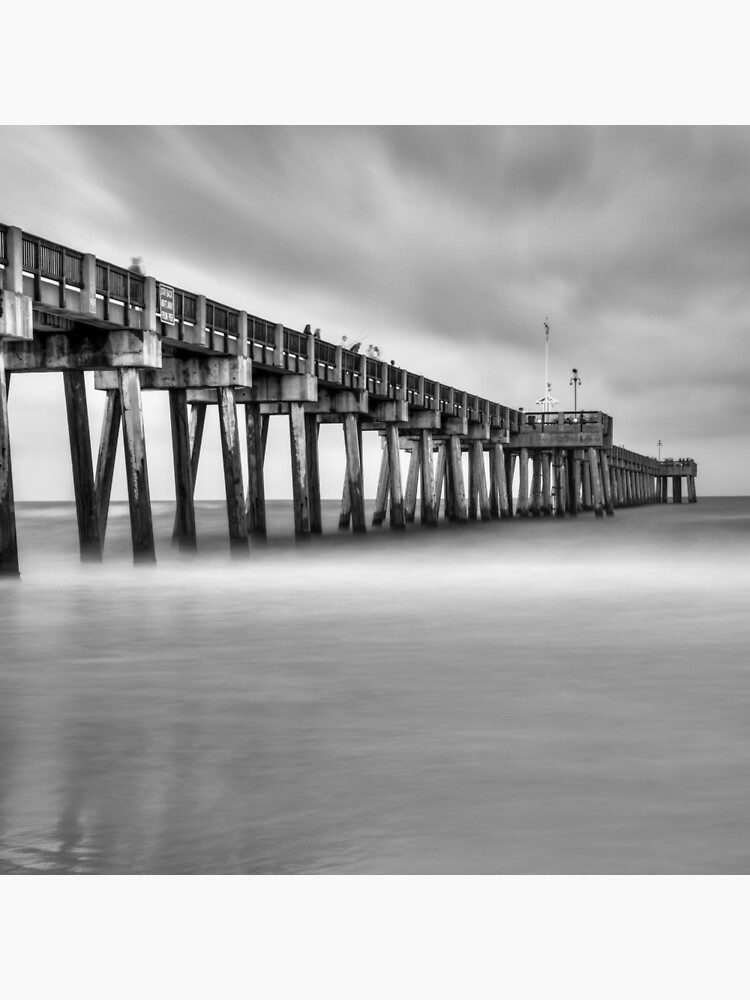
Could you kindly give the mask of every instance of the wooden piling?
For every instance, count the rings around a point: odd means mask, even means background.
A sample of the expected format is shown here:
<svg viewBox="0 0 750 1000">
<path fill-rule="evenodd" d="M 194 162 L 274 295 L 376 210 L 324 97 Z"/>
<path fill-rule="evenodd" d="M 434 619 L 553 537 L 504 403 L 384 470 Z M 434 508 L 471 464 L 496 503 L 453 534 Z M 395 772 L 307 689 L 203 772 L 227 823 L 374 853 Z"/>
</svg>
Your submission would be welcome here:
<svg viewBox="0 0 750 1000">
<path fill-rule="evenodd" d="M 106 397 L 101 432 L 96 472 L 96 500 L 101 544 L 103 549 L 105 540 L 113 477 L 122 415 L 121 400 L 119 390 L 111 389 L 106 391 Z"/>
<path fill-rule="evenodd" d="M 435 504 L 436 518 L 439 518 L 440 509 L 442 497 L 445 493 L 447 505 L 446 456 L 446 447 L 445 442 L 441 441 L 438 448 L 437 459 L 435 465 Z"/>
<path fill-rule="evenodd" d="M 471 445 L 474 457 L 476 484 L 481 520 L 485 522 L 491 520 L 491 512 L 488 492 L 484 459 L 484 451 L 482 441 L 478 440 L 474 440 Z"/>
<path fill-rule="evenodd" d="M 177 388 L 168 390 L 169 397 L 176 507 L 175 524 L 173 540 L 177 542 L 181 550 L 192 550 L 196 548 L 196 531 L 194 501 L 194 491 L 191 470 L 190 434 L 187 403 L 187 393 L 185 389 Z"/>
<path fill-rule="evenodd" d="M 422 429 L 420 437 L 421 495 L 421 524 L 433 526 L 437 524 L 437 518 L 433 456 L 433 442 L 432 433 L 428 430 Z"/>
<path fill-rule="evenodd" d="M 473 442 L 471 442 L 468 451 L 468 516 L 470 520 L 476 520 L 478 515 L 478 472 Z"/>
<path fill-rule="evenodd" d="M 532 474 L 531 501 L 530 512 L 533 517 L 539 517 L 541 513 L 542 487 L 542 459 L 541 452 L 534 450 L 532 457 Z"/>
<path fill-rule="evenodd" d="M 263 439 L 263 429 L 267 440 L 269 417 L 260 415 L 260 404 L 253 402 L 245 403 L 246 438 L 248 474 L 248 483 L 246 503 L 247 521 L 247 531 L 254 539 L 261 540 L 267 537 L 267 527 L 264 476 L 264 461 L 265 447 Z"/>
<path fill-rule="evenodd" d="M 394 529 L 405 529 L 404 499 L 402 490 L 399 441 L 398 427 L 390 423 L 386 429 L 386 445 L 388 453 L 389 469 L 390 509 L 390 526 Z"/>
<path fill-rule="evenodd" d="M 551 470 L 552 460 L 552 455 L 548 452 L 543 452 L 541 458 L 542 466 L 541 470 L 542 474 L 541 495 L 541 511 L 544 515 L 548 516 L 552 514 Z M 555 491 L 557 496 L 560 488 L 558 483 Z M 560 454 L 558 462 L 562 463 L 562 457 Z M 556 460 L 558 457 L 558 450 L 556 450 Z"/>
<path fill-rule="evenodd" d="M 133 556 L 135 562 L 155 562 L 155 550 L 143 418 L 139 377 L 137 368 L 126 367 L 118 370 L 118 377 L 121 403 L 126 477 L 128 490 Z"/>
<path fill-rule="evenodd" d="M 405 494 L 405 521 L 409 523 L 413 522 L 415 518 L 417 493 L 418 489 L 421 459 L 420 448 L 415 441 L 412 447 L 407 475 L 406 489 Z"/>
<path fill-rule="evenodd" d="M 572 516 L 577 516 L 580 502 L 581 480 L 581 465 L 578 453 L 575 449 L 569 449 L 567 456 L 568 487 L 567 494 L 567 512 Z"/>
<path fill-rule="evenodd" d="M 101 561 L 102 551 L 92 456 L 84 371 L 74 369 L 63 372 L 72 469 L 79 537 L 80 555 L 82 561 Z"/>
<path fill-rule="evenodd" d="M 678 504 L 682 502 L 682 489 L 681 476 L 672 476 L 672 488 L 673 504 Z"/>
<path fill-rule="evenodd" d="M 291 464 L 293 495 L 295 535 L 301 539 L 309 539 L 311 535 L 309 495 L 307 464 L 307 452 L 305 420 L 305 413 L 302 403 L 292 401 L 289 405 L 289 421 Z"/>
<path fill-rule="evenodd" d="M 468 512 L 461 457 L 461 444 L 459 435 L 452 434 L 448 436 L 449 446 L 450 476 L 452 491 L 452 519 L 461 523 L 468 522 Z"/>
<path fill-rule="evenodd" d="M 596 448 L 592 447 L 588 449 L 589 462 L 588 460 L 591 483 L 592 500 L 594 512 L 597 517 L 604 517 L 603 504 L 603 494 L 599 470 L 599 466 Z"/>
<path fill-rule="evenodd" d="M 603 447 L 599 452 L 600 469 L 604 502 L 606 514 L 610 516 L 614 515 L 614 507 L 612 494 L 610 473 L 608 460 L 606 451 Z"/>
<path fill-rule="evenodd" d="M 351 523 L 351 506 L 349 488 L 348 476 L 345 469 L 338 526 L 340 530 L 348 530 Z"/>
<path fill-rule="evenodd" d="M 219 424 L 222 452 L 230 547 L 236 552 L 245 552 L 248 547 L 247 520 L 236 408 L 234 389 L 230 387 L 217 388 Z"/>
<path fill-rule="evenodd" d="M 344 433 L 349 493 L 351 509 L 352 528 L 355 533 L 365 533 L 366 529 L 364 495 L 359 433 L 356 415 L 348 412 L 344 417 Z"/>
<path fill-rule="evenodd" d="M 508 501 L 508 517 L 512 518 L 515 514 L 513 499 L 513 486 L 516 462 L 516 454 L 509 449 L 505 454 L 505 464 L 506 486 Z"/>
<path fill-rule="evenodd" d="M 588 458 L 584 457 L 581 462 L 582 498 L 581 510 L 585 511 L 589 511 L 593 509 L 592 496 L 592 481 L 590 463 Z"/>
<path fill-rule="evenodd" d="M 566 456 L 564 450 L 559 448 L 554 450 L 553 459 L 553 474 L 556 498 L 555 511 L 555 517 L 564 518 L 567 510 L 575 506 L 575 498 L 569 499 L 569 490 L 570 471 L 565 463 Z"/>
<path fill-rule="evenodd" d="M 522 447 L 519 454 L 519 491 L 517 505 L 517 513 L 521 516 L 528 516 L 529 512 L 529 489 L 528 466 L 528 448 Z"/>
<path fill-rule="evenodd" d="M 8 392 L 9 382 L 5 368 L 2 340 L 0 340 L 0 575 L 19 576 L 19 571 L 16 524 L 12 477 L 10 437 L 8 415 Z"/>
<path fill-rule="evenodd" d="M 381 455 L 381 460 L 375 504 L 372 521 L 372 526 L 381 526 L 385 518 L 388 502 L 389 490 L 389 483 L 390 477 L 388 452 L 387 445 L 384 440 Z"/>
<path fill-rule="evenodd" d="M 697 496 L 695 484 L 695 477 L 692 475 L 687 476 L 688 503 L 697 503 Z"/>
<path fill-rule="evenodd" d="M 310 521 L 310 530 L 312 534 L 322 534 L 322 504 L 320 482 L 319 440 L 319 424 L 316 412 L 305 412 L 305 432 L 308 490 Z"/>
</svg>

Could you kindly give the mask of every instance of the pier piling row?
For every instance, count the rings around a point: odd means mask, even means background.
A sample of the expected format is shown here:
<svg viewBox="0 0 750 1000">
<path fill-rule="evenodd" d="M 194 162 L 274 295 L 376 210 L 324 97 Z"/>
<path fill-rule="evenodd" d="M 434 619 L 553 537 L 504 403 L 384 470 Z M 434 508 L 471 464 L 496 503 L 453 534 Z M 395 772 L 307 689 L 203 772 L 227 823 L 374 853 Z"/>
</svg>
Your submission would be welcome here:
<svg viewBox="0 0 750 1000">
<path fill-rule="evenodd" d="M 153 562 L 156 557 L 151 509 L 142 391 L 168 392 L 176 503 L 173 542 L 186 550 L 197 547 L 194 490 L 207 411 L 216 409 L 221 443 L 229 539 L 233 554 L 247 554 L 249 539 L 262 540 L 266 534 L 264 464 L 271 416 L 288 421 L 295 534 L 305 540 L 322 531 L 318 439 L 321 423 L 341 424 L 345 467 L 339 527 L 359 533 L 367 531 L 361 442 L 365 430 L 381 435 L 382 456 L 372 525 L 402 530 L 418 516 L 422 525 L 434 527 L 441 516 L 457 523 L 523 516 L 612 515 L 617 507 L 667 501 L 670 479 L 673 502 L 682 502 L 682 478 L 686 479 L 688 501 L 695 502 L 696 463 L 689 459 L 657 461 L 612 445 L 613 418 L 600 411 L 525 413 L 323 341 L 309 330 L 296 331 L 8 226 L 0 225 L 0 573 L 19 575 L 8 402 L 12 374 L 59 371 L 63 378 L 81 559 L 102 559 L 116 451 L 121 435 L 123 441 L 134 561 Z M 101 438 L 94 466 L 84 373 L 94 371 L 96 389 L 107 394 Z M 243 482 L 238 407 L 244 407 L 247 479 Z M 402 477 L 401 453 L 408 455 L 408 472 Z"/>
</svg>

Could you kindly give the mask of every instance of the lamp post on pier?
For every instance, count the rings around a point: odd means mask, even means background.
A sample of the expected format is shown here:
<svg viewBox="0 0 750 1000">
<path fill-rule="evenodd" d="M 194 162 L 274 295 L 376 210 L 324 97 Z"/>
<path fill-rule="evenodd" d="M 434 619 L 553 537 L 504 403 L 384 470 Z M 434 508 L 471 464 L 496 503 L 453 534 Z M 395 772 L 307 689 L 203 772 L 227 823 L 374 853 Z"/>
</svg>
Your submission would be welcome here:
<svg viewBox="0 0 750 1000">
<path fill-rule="evenodd" d="M 658 459 L 660 462 L 660 454 L 662 443 L 663 442 L 659 439 L 657 444 L 658 446 Z"/>
<path fill-rule="evenodd" d="M 569 384 L 573 385 L 574 389 L 574 411 L 577 411 L 577 387 L 582 384 L 579 376 L 578 375 L 578 369 L 573 367 L 572 372 L 573 377 L 570 380 Z"/>
</svg>

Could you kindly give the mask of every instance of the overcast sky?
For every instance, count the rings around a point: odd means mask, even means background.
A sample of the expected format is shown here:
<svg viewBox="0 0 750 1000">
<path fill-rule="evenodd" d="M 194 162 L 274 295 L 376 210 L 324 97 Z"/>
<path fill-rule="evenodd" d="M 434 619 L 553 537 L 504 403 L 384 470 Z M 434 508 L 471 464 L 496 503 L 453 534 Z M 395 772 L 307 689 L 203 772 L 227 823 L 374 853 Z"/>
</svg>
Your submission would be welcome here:
<svg viewBox="0 0 750 1000">
<path fill-rule="evenodd" d="M 137 255 L 150 275 L 294 328 L 321 326 L 324 339 L 338 342 L 343 336 L 376 344 L 402 367 L 510 406 L 531 409 L 544 390 L 544 319 L 549 316 L 551 394 L 572 409 L 571 368 L 580 371 L 579 405 L 613 415 L 615 443 L 644 454 L 681 457 L 697 459 L 699 495 L 749 494 L 747 393 L 750 323 L 750 128 L 645 128 L 495 127 L 234 128 L 5 126 L 0 131 L 0 221 L 125 266 Z M 16 376 L 11 389 L 11 427 L 17 499 L 73 498 L 61 375 Z M 167 400 L 150 393 L 145 401 L 147 444 L 154 499 L 173 497 Z M 272 498 L 290 495 L 285 423 L 278 417 L 272 431 L 267 492 Z M 325 428 L 323 495 L 339 496 L 344 467 L 339 429 Z M 222 496 L 218 439 L 212 430 L 196 493 L 201 498 Z M 375 495 L 376 453 L 370 447 L 365 482 L 367 496 Z M 102 395 L 90 393 L 96 447 Z M 126 497 L 120 459 L 113 497 Z"/>
</svg>

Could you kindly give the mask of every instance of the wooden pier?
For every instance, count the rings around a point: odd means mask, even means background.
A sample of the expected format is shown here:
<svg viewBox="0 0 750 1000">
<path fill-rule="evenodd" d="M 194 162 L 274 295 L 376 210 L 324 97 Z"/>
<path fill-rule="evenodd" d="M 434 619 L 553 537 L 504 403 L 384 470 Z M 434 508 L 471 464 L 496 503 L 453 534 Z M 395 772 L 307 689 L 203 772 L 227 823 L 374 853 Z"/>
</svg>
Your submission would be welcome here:
<svg viewBox="0 0 750 1000">
<path fill-rule="evenodd" d="M 63 373 L 81 558 L 102 559 L 117 444 L 122 433 L 134 561 L 155 560 L 142 391 L 168 392 L 176 503 L 174 541 L 187 550 L 197 545 L 193 494 L 207 411 L 216 411 L 221 441 L 229 537 L 233 552 L 247 553 L 250 540 L 266 534 L 264 464 L 271 416 L 288 421 L 295 534 L 304 540 L 322 532 L 318 437 L 322 423 L 340 423 L 346 464 L 339 526 L 360 533 L 367 531 L 362 463 L 362 434 L 367 430 L 381 436 L 382 457 L 372 524 L 400 530 L 415 520 L 418 499 L 421 525 L 436 527 L 441 515 L 454 523 L 517 517 L 612 515 L 617 507 L 667 501 L 670 479 L 673 503 L 682 502 L 682 479 L 686 479 L 688 501 L 695 502 L 696 463 L 689 459 L 658 461 L 612 445 L 613 418 L 600 411 L 525 413 L 323 341 L 308 329 L 300 332 L 2 224 L 0 229 L 0 573 L 19 574 L 7 399 L 13 375 L 47 370 Z M 95 371 L 95 388 L 107 394 L 97 465 L 93 461 L 84 372 Z M 247 479 L 243 477 L 238 406 L 244 408 Z M 402 478 L 401 453 L 409 455 L 407 476 Z"/>
</svg>

